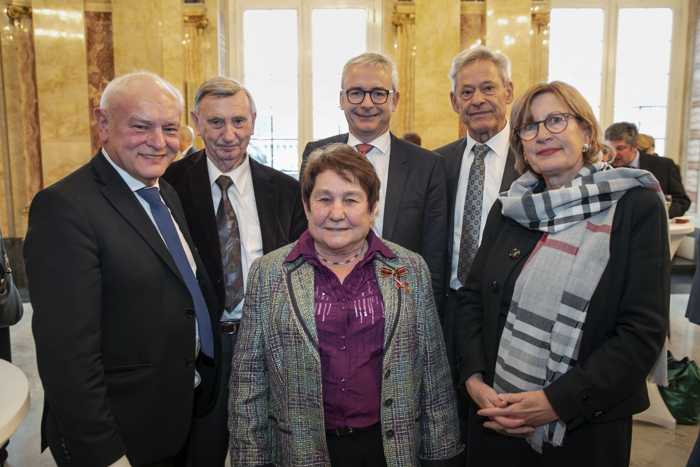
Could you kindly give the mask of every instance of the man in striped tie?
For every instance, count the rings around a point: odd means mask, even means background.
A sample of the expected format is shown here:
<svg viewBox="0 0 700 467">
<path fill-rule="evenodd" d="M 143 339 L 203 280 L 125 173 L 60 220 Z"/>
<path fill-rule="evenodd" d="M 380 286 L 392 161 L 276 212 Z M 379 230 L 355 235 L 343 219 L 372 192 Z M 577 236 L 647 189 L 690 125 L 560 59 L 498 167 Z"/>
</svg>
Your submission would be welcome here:
<svg viewBox="0 0 700 467">
<path fill-rule="evenodd" d="M 409 143 L 393 135 L 389 130 L 391 118 L 399 103 L 398 76 L 394 63 L 386 56 L 376 53 L 364 53 L 349 60 L 343 68 L 339 95 L 340 103 L 348 124 L 349 132 L 307 144 L 303 154 L 302 171 L 309 154 L 315 149 L 334 143 L 345 143 L 353 146 L 372 163 L 381 182 L 377 216 L 373 227 L 376 234 L 422 255 L 430 269 L 436 304 L 440 304 L 444 289 L 444 285 L 448 218 L 446 178 L 443 160 L 434 153 Z"/>
<path fill-rule="evenodd" d="M 141 72 L 120 76 L 107 85 L 95 114 L 102 146 L 93 159 L 63 179 L 38 193 L 31 205 L 25 255 L 33 312 L 33 329 L 36 342 L 38 367 L 46 396 L 42 424 L 42 449 L 48 445 L 57 464 L 81 467 L 108 466 L 184 466 L 193 418 L 211 410 L 221 345 L 215 325 L 217 307 L 213 289 L 189 233 L 181 205 L 173 188 L 159 178 L 179 151 L 178 131 L 184 103 L 178 90 L 154 73 Z"/>
</svg>

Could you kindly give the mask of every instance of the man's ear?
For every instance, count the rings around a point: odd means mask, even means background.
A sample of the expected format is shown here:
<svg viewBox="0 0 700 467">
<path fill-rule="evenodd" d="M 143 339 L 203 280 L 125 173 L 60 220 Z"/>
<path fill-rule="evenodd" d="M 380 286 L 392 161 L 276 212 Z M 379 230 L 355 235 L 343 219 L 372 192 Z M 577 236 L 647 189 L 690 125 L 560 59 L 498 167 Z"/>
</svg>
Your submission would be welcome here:
<svg viewBox="0 0 700 467">
<path fill-rule="evenodd" d="M 506 93 L 506 102 L 507 104 L 511 104 L 513 102 L 514 98 L 514 89 L 512 81 L 509 80 L 505 85 Z"/>
<path fill-rule="evenodd" d="M 107 135 L 108 134 L 109 120 L 108 115 L 105 109 L 99 108 L 95 108 L 93 114 L 96 122 L 99 135 L 102 142 L 106 141 Z"/>
</svg>

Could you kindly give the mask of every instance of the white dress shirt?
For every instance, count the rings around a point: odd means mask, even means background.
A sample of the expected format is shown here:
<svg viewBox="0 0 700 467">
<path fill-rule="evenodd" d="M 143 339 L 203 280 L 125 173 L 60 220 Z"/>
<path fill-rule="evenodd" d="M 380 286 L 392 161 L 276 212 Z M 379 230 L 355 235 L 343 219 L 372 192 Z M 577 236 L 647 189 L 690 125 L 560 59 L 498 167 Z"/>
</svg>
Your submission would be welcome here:
<svg viewBox="0 0 700 467">
<path fill-rule="evenodd" d="M 229 172 L 221 172 L 207 157 L 207 164 L 214 211 L 215 215 L 222 197 L 222 193 L 216 181 L 220 175 L 225 175 L 231 178 L 233 183 L 228 189 L 228 195 L 237 218 L 241 247 L 241 261 L 243 276 L 244 292 L 247 285 L 247 276 L 253 261 L 263 255 L 263 248 L 262 237 L 250 167 L 249 157 L 247 155 L 241 164 Z M 242 300 L 234 310 L 224 310 L 221 320 L 241 319 L 243 302 Z"/>
<path fill-rule="evenodd" d="M 480 243 L 486 221 L 491 208 L 498 197 L 507 160 L 509 147 L 510 124 L 506 123 L 505 127 L 485 143 L 490 148 L 485 158 L 485 173 L 479 239 Z M 452 257 L 451 261 L 450 288 L 459 289 L 462 285 L 457 276 L 464 207 L 469 175 L 474 156 L 472 149 L 479 142 L 467 135 L 467 144 L 462 158 L 455 201 Z"/>
<path fill-rule="evenodd" d="M 375 220 L 373 229 L 378 236 L 382 236 L 386 194 L 387 188 L 390 156 L 391 142 L 390 132 L 388 131 L 369 142 L 374 147 L 365 155 L 373 166 L 381 182 L 378 204 L 378 214 Z M 353 147 L 363 143 L 350 132 L 347 144 Z"/>
</svg>

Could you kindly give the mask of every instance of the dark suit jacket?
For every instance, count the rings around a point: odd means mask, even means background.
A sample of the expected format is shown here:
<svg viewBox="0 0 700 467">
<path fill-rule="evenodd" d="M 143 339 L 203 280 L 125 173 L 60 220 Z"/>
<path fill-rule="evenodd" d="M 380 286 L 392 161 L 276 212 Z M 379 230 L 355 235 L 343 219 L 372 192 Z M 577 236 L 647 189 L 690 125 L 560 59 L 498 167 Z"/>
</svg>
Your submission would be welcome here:
<svg viewBox="0 0 700 467">
<path fill-rule="evenodd" d="M 49 445 L 58 464 L 89 467 L 110 465 L 125 453 L 134 466 L 176 455 L 184 445 L 188 435 L 193 411 L 204 412 L 208 407 L 193 408 L 195 357 L 195 318 L 191 296 L 154 224 L 127 185 L 105 158 L 99 153 L 90 162 L 60 181 L 37 194 L 32 203 L 24 252 L 30 292 L 34 311 L 33 324 L 39 373 L 45 390 L 45 402 L 42 429 L 43 446 Z M 197 265 L 197 277 L 211 313 L 217 309 L 214 291 L 191 239 L 180 203 L 174 190 L 165 182 L 160 182 L 161 194 L 190 247 Z M 207 376 L 197 390 L 211 394 L 208 405 L 213 402 L 212 384 Z M 219 340 L 215 339 L 215 353 L 220 351 Z"/>
<path fill-rule="evenodd" d="M 443 159 L 434 153 L 398 138 L 391 134 L 390 158 L 382 233 L 382 237 L 419 254 L 425 259 L 431 273 L 433 290 L 437 306 L 440 305 L 444 291 L 444 278 L 445 270 L 448 214 L 447 205 L 446 177 Z M 348 143 L 348 133 L 307 144 L 303 152 L 302 173 L 309 155 L 314 150 L 332 143 Z"/>
<path fill-rule="evenodd" d="M 212 280 L 221 304 L 225 303 L 225 290 L 223 282 L 223 273 L 216 219 L 212 204 L 211 185 L 208 172 L 205 149 L 173 163 L 163 176 L 175 189 L 179 196 L 196 245 Z M 264 255 L 272 251 L 296 240 L 306 228 L 307 224 L 302 204 L 299 183 L 289 176 L 249 158 L 250 167 L 261 232 Z M 224 310 L 222 305 L 218 310 Z"/>
<path fill-rule="evenodd" d="M 629 191 L 618 203 L 613 222 L 609 262 L 592 297 L 583 330 L 578 360 L 574 367 L 544 390 L 554 410 L 567 425 L 568 433 L 587 422 L 601 423 L 627 417 L 648 407 L 645 379 L 661 351 L 668 327 L 670 290 L 670 269 L 667 222 L 665 212 L 656 193 L 639 188 Z M 461 353 L 461 384 L 474 373 L 482 372 L 486 383 L 492 384 L 498 347 L 510 304 L 514 286 L 523 266 L 543 233 L 529 230 L 501 215 L 501 204 L 497 201 L 490 213 L 481 247 L 477 255 L 466 285 L 459 291 L 460 303 L 457 326 L 460 331 Z M 512 254 L 517 248 L 519 255 Z"/>
<path fill-rule="evenodd" d="M 640 151 L 639 154 L 639 167 L 650 172 L 656 177 L 660 184 L 664 194 L 672 196 L 672 203 L 668 213 L 670 218 L 681 216 L 687 211 L 690 206 L 691 202 L 682 183 L 680 172 L 678 166 L 670 159 L 658 156 L 650 155 Z"/>
</svg>

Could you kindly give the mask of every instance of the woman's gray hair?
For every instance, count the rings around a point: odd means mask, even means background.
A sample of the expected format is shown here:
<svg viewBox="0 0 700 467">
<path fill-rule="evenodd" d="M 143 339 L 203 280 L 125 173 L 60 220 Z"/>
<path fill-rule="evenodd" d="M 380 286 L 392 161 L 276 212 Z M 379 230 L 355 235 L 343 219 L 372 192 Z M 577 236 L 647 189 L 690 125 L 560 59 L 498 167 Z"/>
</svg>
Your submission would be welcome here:
<svg viewBox="0 0 700 467">
<path fill-rule="evenodd" d="M 194 111 L 197 113 L 202 100 L 207 96 L 222 97 L 230 97 L 242 90 L 246 95 L 250 104 L 251 114 L 256 115 L 257 112 L 254 100 L 250 92 L 240 83 L 233 79 L 221 76 L 210 79 L 201 84 L 195 95 L 194 104 Z"/>
<path fill-rule="evenodd" d="M 101 96 L 99 105 L 101 109 L 108 111 L 113 102 L 114 96 L 120 93 L 135 81 L 149 80 L 161 88 L 166 92 L 172 95 L 176 100 L 181 112 L 184 110 L 184 98 L 178 89 L 168 81 L 156 74 L 148 71 L 138 71 L 122 75 L 115 78 L 107 84 Z"/>
<path fill-rule="evenodd" d="M 452 62 L 448 76 L 452 85 L 452 93 L 456 92 L 456 80 L 457 74 L 461 71 L 463 67 L 477 61 L 483 60 L 492 62 L 497 68 L 502 81 L 504 85 L 511 81 L 511 66 L 510 61 L 507 56 L 499 52 L 494 52 L 483 46 L 478 46 L 470 49 L 465 49 L 455 56 Z"/>
<path fill-rule="evenodd" d="M 381 65 L 389 72 L 392 82 L 392 90 L 396 92 L 398 89 L 398 73 L 394 62 L 388 57 L 382 54 L 373 52 L 367 52 L 350 59 L 343 67 L 341 78 L 341 88 L 343 88 L 343 84 L 350 67 L 357 65 Z"/>
</svg>

